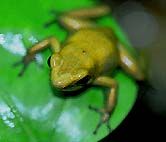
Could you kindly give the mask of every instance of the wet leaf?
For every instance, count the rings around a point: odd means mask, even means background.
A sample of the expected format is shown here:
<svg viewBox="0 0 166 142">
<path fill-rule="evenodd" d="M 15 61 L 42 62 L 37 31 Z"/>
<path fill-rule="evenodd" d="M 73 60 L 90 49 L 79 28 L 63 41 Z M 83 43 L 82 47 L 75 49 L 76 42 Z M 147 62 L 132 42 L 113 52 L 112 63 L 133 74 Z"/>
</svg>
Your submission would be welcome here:
<svg viewBox="0 0 166 142">
<path fill-rule="evenodd" d="M 22 66 L 15 68 L 11 65 L 20 60 L 25 53 L 26 49 L 38 41 L 51 35 L 56 36 L 60 41 L 64 40 L 67 32 L 56 24 L 44 29 L 44 25 L 55 17 L 55 15 L 51 15 L 49 11 L 54 10 L 59 12 L 82 7 L 87 7 L 95 5 L 95 1 L 85 0 L 80 1 L 74 0 L 72 2 L 69 0 L 46 0 L 48 1 L 40 0 L 7 0 L 1 2 L 0 9 L 0 57 L 0 135 L 0 142 L 47 142 L 45 141 L 53 142 L 78 142 L 97 141 L 109 134 L 104 124 L 96 135 L 91 134 L 99 120 L 99 115 L 88 109 L 88 105 L 93 105 L 98 107 L 102 107 L 102 101 L 103 101 L 101 88 L 91 88 L 81 93 L 75 97 L 63 98 L 56 96 L 58 92 L 52 90 L 49 79 L 49 69 L 47 65 L 47 60 L 51 53 L 49 49 L 44 53 L 38 55 L 43 68 L 41 68 L 34 63 L 30 65 L 22 77 L 18 77 L 18 73 Z M 119 90 L 117 106 L 111 118 L 110 123 L 113 129 L 117 127 L 129 112 L 135 100 L 137 88 L 133 80 L 126 75 L 125 75 L 123 71 L 117 71 L 115 78 L 119 83 Z M 106 24 L 112 26 L 117 34 L 120 40 L 130 46 L 126 38 L 111 15 L 109 17 L 105 17 L 97 21 L 101 24 Z"/>
</svg>

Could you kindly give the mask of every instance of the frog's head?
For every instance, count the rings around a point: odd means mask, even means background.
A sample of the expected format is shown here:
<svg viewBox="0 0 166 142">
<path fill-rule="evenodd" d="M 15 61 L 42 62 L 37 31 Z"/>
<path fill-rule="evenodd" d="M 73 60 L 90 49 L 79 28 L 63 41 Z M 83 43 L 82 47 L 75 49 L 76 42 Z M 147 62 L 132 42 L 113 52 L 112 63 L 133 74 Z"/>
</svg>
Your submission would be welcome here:
<svg viewBox="0 0 166 142">
<path fill-rule="evenodd" d="M 74 91 L 80 89 L 86 85 L 92 82 L 92 78 L 90 74 L 89 74 L 87 69 L 82 69 L 75 66 L 77 65 L 72 65 L 67 61 L 64 60 L 60 54 L 53 54 L 48 60 L 48 64 L 51 70 L 51 82 L 54 88 L 64 91 Z"/>
</svg>

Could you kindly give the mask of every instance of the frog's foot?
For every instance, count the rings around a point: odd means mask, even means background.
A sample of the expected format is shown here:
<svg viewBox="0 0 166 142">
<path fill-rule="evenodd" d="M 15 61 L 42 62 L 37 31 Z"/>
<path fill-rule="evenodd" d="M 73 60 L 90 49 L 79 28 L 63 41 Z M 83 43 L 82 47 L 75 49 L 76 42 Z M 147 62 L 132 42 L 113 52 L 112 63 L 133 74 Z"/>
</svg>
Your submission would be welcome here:
<svg viewBox="0 0 166 142">
<path fill-rule="evenodd" d="M 46 23 L 44 24 L 44 28 L 47 28 L 53 25 L 54 23 L 55 25 L 58 21 L 56 17 L 58 17 L 62 14 L 61 13 L 53 9 L 54 10 L 50 10 L 50 14 L 54 16 L 54 18 Z"/>
<path fill-rule="evenodd" d="M 35 61 L 35 55 L 33 54 L 28 54 L 26 55 L 19 61 L 13 64 L 14 68 L 15 67 L 22 64 L 23 66 L 21 70 L 18 75 L 18 76 L 22 76 L 26 69 L 29 63 L 33 61 L 34 59 Z"/>
<path fill-rule="evenodd" d="M 47 28 L 56 23 L 57 21 L 58 20 L 55 19 L 51 20 L 44 24 L 44 28 Z"/>
<path fill-rule="evenodd" d="M 94 131 L 93 134 L 97 134 L 98 129 L 102 126 L 101 125 L 105 123 L 110 133 L 112 131 L 109 123 L 110 118 L 110 114 L 105 108 L 101 109 L 95 108 L 97 107 L 89 106 L 89 109 L 93 110 L 101 114 L 101 118 Z"/>
</svg>

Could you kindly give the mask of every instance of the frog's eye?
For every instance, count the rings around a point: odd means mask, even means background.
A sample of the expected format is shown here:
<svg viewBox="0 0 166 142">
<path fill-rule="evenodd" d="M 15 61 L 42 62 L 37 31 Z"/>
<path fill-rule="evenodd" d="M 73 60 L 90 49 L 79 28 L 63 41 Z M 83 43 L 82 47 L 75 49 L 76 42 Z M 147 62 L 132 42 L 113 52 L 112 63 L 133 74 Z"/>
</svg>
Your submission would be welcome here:
<svg viewBox="0 0 166 142">
<path fill-rule="evenodd" d="M 55 53 L 56 54 L 51 55 L 48 59 L 47 62 L 49 67 L 54 68 L 61 65 L 62 63 L 62 59 L 60 55 Z"/>
<path fill-rule="evenodd" d="M 50 56 L 47 61 L 48 66 L 50 67 L 51 65 L 51 56 Z"/>
<path fill-rule="evenodd" d="M 75 83 L 78 85 L 82 85 L 88 83 L 88 82 L 91 78 L 91 76 L 89 75 L 87 75 Z"/>
</svg>

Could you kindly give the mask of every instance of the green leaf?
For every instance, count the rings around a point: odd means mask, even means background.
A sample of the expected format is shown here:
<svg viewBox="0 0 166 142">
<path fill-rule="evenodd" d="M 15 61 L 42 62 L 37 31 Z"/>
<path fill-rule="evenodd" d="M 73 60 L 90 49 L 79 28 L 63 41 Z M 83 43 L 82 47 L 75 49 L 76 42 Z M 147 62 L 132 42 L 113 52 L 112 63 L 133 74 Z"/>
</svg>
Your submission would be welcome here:
<svg viewBox="0 0 166 142">
<path fill-rule="evenodd" d="M 88 109 L 88 105 L 93 105 L 98 107 L 102 107 L 102 101 L 103 101 L 101 88 L 90 88 L 76 97 L 62 98 L 56 96 L 58 92 L 52 90 L 49 79 L 49 69 L 47 65 L 47 59 L 51 53 L 48 49 L 41 57 L 43 61 L 43 68 L 38 67 L 34 62 L 28 68 L 22 77 L 17 76 L 21 68 L 22 67 L 15 68 L 11 65 L 20 60 L 25 53 L 25 49 L 30 47 L 33 44 L 51 35 L 56 36 L 60 41 L 64 40 L 67 32 L 56 24 L 47 28 L 43 28 L 45 24 L 55 17 L 48 12 L 52 10 L 67 11 L 76 8 L 94 6 L 96 1 L 84 0 L 80 1 L 74 0 L 71 3 L 71 0 L 27 0 L 7 0 L 5 1 L 1 1 L 0 10 L 0 32 L 0 81 L 0 142 L 47 142 L 45 141 L 53 142 L 84 142 L 91 141 L 89 142 L 97 141 L 109 134 L 104 124 L 100 129 L 97 135 L 93 135 L 92 133 L 98 122 L 100 117 L 98 114 Z M 126 116 L 134 104 L 136 97 L 137 87 L 132 79 L 127 76 L 123 71 L 117 71 L 115 78 L 119 83 L 118 103 L 112 115 L 110 122 L 113 130 L 119 125 Z M 99 24 L 106 24 L 112 26 L 120 40 L 126 43 L 130 48 L 130 44 L 120 29 L 111 15 L 109 17 L 105 17 L 99 20 Z"/>
</svg>

